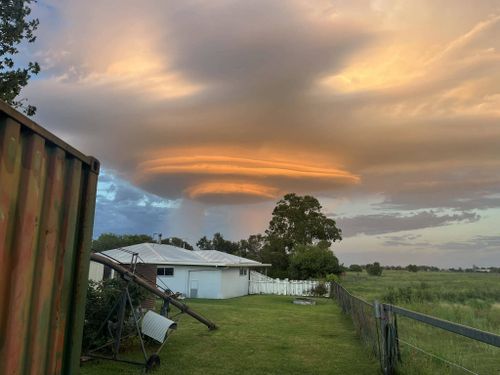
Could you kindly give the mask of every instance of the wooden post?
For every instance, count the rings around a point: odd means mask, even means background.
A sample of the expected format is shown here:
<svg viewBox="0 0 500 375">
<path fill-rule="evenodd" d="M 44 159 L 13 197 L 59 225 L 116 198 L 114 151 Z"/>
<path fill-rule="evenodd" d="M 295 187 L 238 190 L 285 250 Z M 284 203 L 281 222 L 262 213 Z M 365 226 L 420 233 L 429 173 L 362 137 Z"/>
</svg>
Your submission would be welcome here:
<svg viewBox="0 0 500 375">
<path fill-rule="evenodd" d="M 375 301 L 374 306 L 375 314 L 375 318 L 379 320 L 380 324 L 379 335 L 381 339 L 379 351 L 380 351 L 380 359 L 383 375 L 391 375 L 395 374 L 396 366 L 399 356 L 399 346 L 397 340 L 398 335 L 397 330 L 397 325 L 395 322 L 395 317 L 391 305 L 381 304 Z"/>
</svg>

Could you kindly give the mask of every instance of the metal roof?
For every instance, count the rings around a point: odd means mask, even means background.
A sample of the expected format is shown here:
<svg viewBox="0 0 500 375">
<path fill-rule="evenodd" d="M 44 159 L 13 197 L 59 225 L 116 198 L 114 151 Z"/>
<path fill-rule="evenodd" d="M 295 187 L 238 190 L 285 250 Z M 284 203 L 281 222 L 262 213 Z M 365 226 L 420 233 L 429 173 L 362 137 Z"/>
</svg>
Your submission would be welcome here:
<svg viewBox="0 0 500 375">
<path fill-rule="evenodd" d="M 108 256 L 114 260 L 127 264 L 131 262 L 132 253 L 137 253 L 139 256 L 139 262 L 150 264 L 185 265 L 210 266 L 219 267 L 268 267 L 272 265 L 264 264 L 256 261 L 214 250 L 188 250 L 170 245 L 153 243 L 143 243 L 111 250 L 103 251 L 102 254 Z"/>
</svg>

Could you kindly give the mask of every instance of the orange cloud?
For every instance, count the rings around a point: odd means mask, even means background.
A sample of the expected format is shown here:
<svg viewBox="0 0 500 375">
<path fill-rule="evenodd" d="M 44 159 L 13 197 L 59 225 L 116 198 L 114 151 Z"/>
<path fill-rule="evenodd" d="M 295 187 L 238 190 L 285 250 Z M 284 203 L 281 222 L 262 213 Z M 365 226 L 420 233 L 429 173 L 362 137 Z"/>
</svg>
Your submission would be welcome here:
<svg viewBox="0 0 500 375">
<path fill-rule="evenodd" d="M 159 157 L 139 163 L 136 176 L 139 183 L 152 186 L 163 186 L 164 181 L 168 181 L 169 185 L 176 185 L 178 190 L 191 199 L 224 201 L 224 196 L 226 202 L 273 199 L 286 192 L 293 185 L 294 189 L 307 191 L 318 186 L 335 186 L 356 184 L 360 181 L 359 177 L 345 170 L 330 166 L 326 163 L 319 164 L 313 164 L 314 157 L 306 158 L 298 154 L 295 159 L 310 160 L 310 164 L 295 162 L 292 157 L 284 158 L 270 158 L 266 159 L 257 157 L 230 156 L 237 151 L 224 149 L 222 154 L 215 155 L 210 153 L 209 149 L 183 149 L 174 151 L 176 155 L 195 155 L 193 156 L 167 156 Z"/>
<path fill-rule="evenodd" d="M 335 168 L 323 168 L 286 161 L 266 160 L 253 159 L 240 157 L 220 156 L 193 156 L 191 157 L 167 157 L 148 161 L 140 164 L 139 168 L 143 174 L 180 173 L 207 175 L 227 175 L 256 176 L 265 177 L 274 176 L 300 178 L 313 178 L 340 179 L 351 183 L 355 183 L 359 181 L 359 177 L 342 170 Z"/>
<path fill-rule="evenodd" d="M 279 189 L 269 186 L 253 183 L 219 182 L 207 182 L 186 189 L 187 196 L 192 199 L 197 199 L 209 196 L 237 195 L 252 196 L 257 198 L 272 199 L 276 198 L 279 194 Z"/>
</svg>

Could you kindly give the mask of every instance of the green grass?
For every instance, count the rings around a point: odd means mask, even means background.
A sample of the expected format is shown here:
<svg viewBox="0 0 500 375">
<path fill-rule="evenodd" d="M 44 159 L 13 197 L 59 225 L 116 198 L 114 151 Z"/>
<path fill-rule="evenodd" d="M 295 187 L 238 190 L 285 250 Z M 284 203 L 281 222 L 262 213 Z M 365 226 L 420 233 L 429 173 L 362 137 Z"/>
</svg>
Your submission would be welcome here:
<svg viewBox="0 0 500 375">
<path fill-rule="evenodd" d="M 433 316 L 474 327 L 483 330 L 500 334 L 500 274 L 433 272 L 384 271 L 382 277 L 372 277 L 364 273 L 349 273 L 342 279 L 342 285 L 353 294 L 363 298 L 370 302 L 377 300 L 391 303 Z M 400 338 L 429 352 L 466 367 L 480 374 L 500 374 L 500 349 L 449 333 L 406 318 L 400 317 L 398 321 Z M 440 361 L 432 359 L 428 356 L 402 345 L 403 363 L 401 374 L 461 374 L 465 372 L 445 365 Z"/>
<path fill-rule="evenodd" d="M 378 374 L 378 364 L 362 346 L 348 317 L 341 314 L 340 309 L 329 299 L 318 299 L 316 306 L 303 306 L 291 304 L 292 297 L 259 295 L 242 297 L 228 300 L 192 300 L 188 303 L 193 309 L 216 322 L 220 328 L 211 332 L 204 326 L 188 316 L 182 316 L 178 330 L 171 335 L 167 344 L 161 353 L 162 365 L 155 374 L 174 374 L 178 375 L 197 374 L 209 375 L 240 374 Z M 141 371 L 137 367 L 104 361 L 95 361 L 82 366 L 81 373 L 85 375 L 137 374 Z M 140 358 L 138 350 L 129 350 L 127 354 L 129 358 Z"/>
</svg>

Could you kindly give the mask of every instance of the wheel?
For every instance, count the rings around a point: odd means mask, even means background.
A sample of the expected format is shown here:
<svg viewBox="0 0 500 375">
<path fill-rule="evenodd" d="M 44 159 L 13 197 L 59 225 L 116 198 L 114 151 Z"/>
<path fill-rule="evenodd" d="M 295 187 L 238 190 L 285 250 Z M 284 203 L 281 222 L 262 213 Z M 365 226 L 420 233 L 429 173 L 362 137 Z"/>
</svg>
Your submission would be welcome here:
<svg viewBox="0 0 500 375">
<path fill-rule="evenodd" d="M 149 358 L 146 363 L 146 372 L 148 372 L 154 369 L 160 365 L 160 357 L 156 354 L 152 354 Z"/>
</svg>

